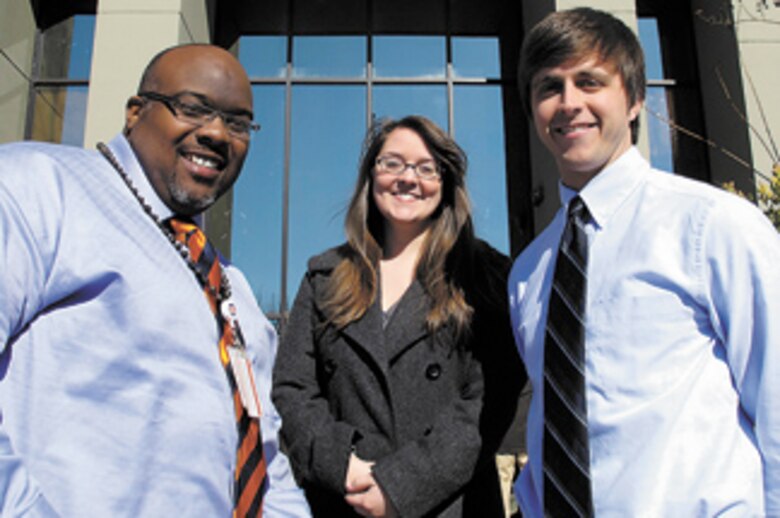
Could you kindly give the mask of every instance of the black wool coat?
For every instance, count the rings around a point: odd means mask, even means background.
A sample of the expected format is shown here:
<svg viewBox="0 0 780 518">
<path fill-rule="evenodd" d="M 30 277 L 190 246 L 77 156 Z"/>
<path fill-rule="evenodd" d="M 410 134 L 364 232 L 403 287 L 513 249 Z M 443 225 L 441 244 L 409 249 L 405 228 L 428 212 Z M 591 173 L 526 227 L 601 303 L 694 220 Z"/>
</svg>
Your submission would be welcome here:
<svg viewBox="0 0 780 518">
<path fill-rule="evenodd" d="M 494 457 L 497 446 L 511 422 L 519 392 L 526 379 L 522 367 L 518 370 L 505 299 L 495 305 L 499 311 L 475 307 L 471 338 L 455 344 L 453 328 L 446 326 L 433 334 L 428 331 L 425 319 L 430 302 L 420 283 L 415 281 L 400 300 L 387 326 L 383 331 L 381 306 L 378 299 L 361 319 L 339 330 L 327 324 L 320 308 L 325 283 L 344 255 L 340 246 L 310 260 L 281 340 L 274 371 L 273 400 L 282 418 L 281 436 L 297 479 L 305 491 L 315 517 L 357 516 L 344 501 L 346 471 L 352 450 L 362 459 L 376 462 L 371 471 L 401 517 L 432 516 L 455 517 L 504 517 Z M 499 283 L 497 292 L 506 299 L 505 283 L 510 261 L 483 242 L 479 248 L 479 264 L 492 264 L 500 274 L 489 282 Z"/>
</svg>

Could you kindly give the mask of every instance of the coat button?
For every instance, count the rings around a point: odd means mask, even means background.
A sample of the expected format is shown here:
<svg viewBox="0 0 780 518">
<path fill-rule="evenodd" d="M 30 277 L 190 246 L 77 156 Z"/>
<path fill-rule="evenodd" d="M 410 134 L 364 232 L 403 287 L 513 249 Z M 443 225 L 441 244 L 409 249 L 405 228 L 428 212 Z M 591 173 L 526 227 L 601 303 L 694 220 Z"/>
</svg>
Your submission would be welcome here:
<svg viewBox="0 0 780 518">
<path fill-rule="evenodd" d="M 427 379 L 431 380 L 435 380 L 439 378 L 441 374 L 442 370 L 441 366 L 437 363 L 434 363 L 427 366 L 425 373 Z"/>
<path fill-rule="evenodd" d="M 330 359 L 329 359 L 324 362 L 324 370 L 327 375 L 331 375 L 336 369 L 336 364 L 334 360 Z"/>
</svg>

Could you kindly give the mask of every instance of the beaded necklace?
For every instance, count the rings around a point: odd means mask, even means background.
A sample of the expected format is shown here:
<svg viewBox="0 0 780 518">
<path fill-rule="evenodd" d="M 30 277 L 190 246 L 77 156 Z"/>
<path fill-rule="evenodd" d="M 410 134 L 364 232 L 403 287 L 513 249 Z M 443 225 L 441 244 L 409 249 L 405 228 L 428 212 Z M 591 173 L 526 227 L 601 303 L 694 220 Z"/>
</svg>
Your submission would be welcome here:
<svg viewBox="0 0 780 518">
<path fill-rule="evenodd" d="M 125 184 L 141 206 L 143 210 L 152 220 L 176 250 L 196 277 L 203 288 L 208 290 L 217 302 L 217 307 L 220 307 L 222 302 L 231 298 L 231 286 L 223 268 L 220 268 L 220 287 L 218 292 L 212 287 L 205 276 L 197 267 L 191 256 L 189 249 L 185 244 L 176 239 L 175 235 L 149 205 L 133 183 L 129 176 L 110 149 L 104 143 L 100 142 L 96 144 L 98 150 L 117 172 Z"/>
</svg>

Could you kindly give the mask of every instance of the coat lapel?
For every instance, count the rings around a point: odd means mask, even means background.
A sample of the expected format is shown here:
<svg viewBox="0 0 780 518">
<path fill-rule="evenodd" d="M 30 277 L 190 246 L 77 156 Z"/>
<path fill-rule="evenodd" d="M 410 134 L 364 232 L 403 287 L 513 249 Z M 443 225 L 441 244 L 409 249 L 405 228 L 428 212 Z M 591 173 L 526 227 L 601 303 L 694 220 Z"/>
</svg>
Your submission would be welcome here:
<svg viewBox="0 0 780 518">
<path fill-rule="evenodd" d="M 382 330 L 382 314 L 379 302 L 375 301 L 362 318 L 347 325 L 342 332 L 366 351 L 383 372 L 386 372 L 388 364 L 388 357 L 385 350 L 384 343 L 384 338 Z"/>
<path fill-rule="evenodd" d="M 415 280 L 399 301 L 398 306 L 389 323 L 385 335 L 385 346 L 387 358 L 389 362 L 428 334 L 426 323 L 426 318 L 429 307 L 427 297 L 419 281 Z"/>
</svg>

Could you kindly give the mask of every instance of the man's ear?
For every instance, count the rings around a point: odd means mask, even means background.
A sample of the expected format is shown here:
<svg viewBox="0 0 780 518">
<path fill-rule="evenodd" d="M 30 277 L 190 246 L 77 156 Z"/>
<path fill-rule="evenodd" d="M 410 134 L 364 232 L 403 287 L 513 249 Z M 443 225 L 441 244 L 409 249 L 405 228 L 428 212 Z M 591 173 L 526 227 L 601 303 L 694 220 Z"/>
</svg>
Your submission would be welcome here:
<svg viewBox="0 0 780 518">
<path fill-rule="evenodd" d="M 640 113 L 643 106 L 644 102 L 643 100 L 637 100 L 634 105 L 630 108 L 629 113 L 629 120 L 632 121 L 636 119 Z"/>
<path fill-rule="evenodd" d="M 143 99 L 137 96 L 133 96 L 128 99 L 126 105 L 124 134 L 128 135 L 132 129 L 137 123 L 140 117 L 141 111 L 145 103 Z"/>
</svg>

